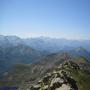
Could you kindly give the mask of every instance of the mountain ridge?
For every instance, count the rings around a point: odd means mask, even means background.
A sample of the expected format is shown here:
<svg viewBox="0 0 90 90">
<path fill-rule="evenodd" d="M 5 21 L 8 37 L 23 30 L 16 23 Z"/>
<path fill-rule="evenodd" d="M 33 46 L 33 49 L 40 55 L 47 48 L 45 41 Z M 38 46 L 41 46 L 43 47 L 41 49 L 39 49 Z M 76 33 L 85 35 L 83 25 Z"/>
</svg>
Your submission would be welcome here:
<svg viewBox="0 0 90 90">
<path fill-rule="evenodd" d="M 57 51 L 55 52 L 65 49 L 65 47 L 70 49 L 80 47 L 84 47 L 85 49 L 90 51 L 90 47 L 89 49 L 90 44 L 90 40 L 75 40 L 63 39 L 51 38 L 45 37 L 41 38 L 43 37 L 32 38 L 28 38 L 24 39 L 16 36 L 8 36 L 0 35 L 0 42 L 3 42 L 1 43 L 0 44 L 3 46 L 5 46 L 9 44 L 15 45 L 20 44 L 25 44 L 35 49 L 37 49 L 43 51 L 49 51 L 53 52 Z"/>
</svg>

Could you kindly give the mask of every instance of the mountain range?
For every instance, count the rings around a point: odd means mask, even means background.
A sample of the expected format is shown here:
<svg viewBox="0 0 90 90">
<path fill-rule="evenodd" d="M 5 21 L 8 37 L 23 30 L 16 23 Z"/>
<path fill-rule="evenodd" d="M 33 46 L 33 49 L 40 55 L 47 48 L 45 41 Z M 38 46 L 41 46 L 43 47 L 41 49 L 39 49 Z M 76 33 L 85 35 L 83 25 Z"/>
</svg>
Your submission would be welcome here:
<svg viewBox="0 0 90 90">
<path fill-rule="evenodd" d="M 80 56 L 84 57 L 89 60 L 90 60 L 90 52 L 89 54 L 90 47 L 89 49 L 90 44 L 89 40 L 85 40 L 81 41 L 75 40 L 57 39 L 48 38 L 44 37 L 34 38 L 22 39 L 16 36 L 6 36 L 0 35 L 0 63 L 1 61 L 0 65 L 1 69 L 0 67 L 1 72 L 6 71 L 14 65 L 12 64 L 23 63 L 31 63 L 35 62 L 39 60 L 42 60 L 43 57 L 47 57 L 49 55 L 56 53 L 60 53 L 65 52 L 69 53 L 74 56 Z"/>
<path fill-rule="evenodd" d="M 39 89 L 35 89 L 35 84 L 37 87 L 37 83 L 45 74 L 50 73 L 54 72 L 52 71 L 59 67 L 59 65 L 63 65 L 64 62 L 67 62 L 72 64 L 70 68 L 71 68 L 72 73 L 73 80 L 77 80 L 79 86 L 76 86 L 80 88 L 79 90 L 89 90 L 89 85 L 87 84 L 86 86 L 82 81 L 86 80 L 86 83 L 90 81 L 90 76 L 89 78 L 90 72 L 90 40 L 76 40 L 58 39 L 45 37 L 31 38 L 23 39 L 19 37 L 15 36 L 6 36 L 0 35 L 0 87 L 4 85 L 9 86 L 15 86 L 20 88 L 19 90 L 29 90 L 27 88 L 29 88 L 31 90 L 45 90 L 40 88 L 42 87 L 39 85 L 40 86 Z M 79 70 L 75 70 L 75 72 L 74 73 L 72 67 L 75 68 L 82 68 Z M 75 75 L 73 75 L 76 72 L 78 72 L 78 77 L 77 79 Z M 73 67 L 73 62 L 76 66 L 77 67 Z M 66 72 L 66 69 L 62 69 Z M 67 77 L 71 79 L 71 76 Z M 44 86 L 46 87 L 46 84 L 44 83 L 45 84 Z M 65 79 L 68 81 L 67 78 Z M 23 88 L 24 88 L 26 89 L 20 89 Z M 84 74 L 82 73 L 83 71 L 84 73 Z M 69 83 L 70 86 L 70 82 L 67 83 Z M 53 76 L 52 74 L 51 77 Z M 80 76 L 80 81 L 79 79 Z M 84 84 L 79 84 L 82 83 Z M 81 86 L 83 85 L 84 87 Z M 71 88 L 73 87 L 68 87 Z M 84 88 L 86 89 L 81 89 Z M 44 89 L 47 90 L 49 89 Z M 55 90 L 57 89 L 52 89 Z M 59 79 L 61 79 L 60 77 Z M 33 84 L 33 86 L 31 85 Z M 71 90 L 73 90 L 72 88 Z M 77 90 L 76 88 L 75 90 Z M 32 89 L 31 87 L 32 86 Z"/>
<path fill-rule="evenodd" d="M 0 46 L 5 46 L 3 47 L 11 45 L 16 46 L 14 45 L 22 44 L 30 46 L 30 47 L 35 49 L 38 50 L 42 51 L 55 52 L 62 50 L 70 50 L 74 48 L 81 47 L 85 48 L 86 50 L 90 51 L 90 46 L 89 48 L 90 44 L 90 40 L 73 40 L 61 39 L 51 38 L 45 37 L 31 38 L 22 39 L 22 38 L 15 36 L 6 36 L 0 35 Z"/>
</svg>

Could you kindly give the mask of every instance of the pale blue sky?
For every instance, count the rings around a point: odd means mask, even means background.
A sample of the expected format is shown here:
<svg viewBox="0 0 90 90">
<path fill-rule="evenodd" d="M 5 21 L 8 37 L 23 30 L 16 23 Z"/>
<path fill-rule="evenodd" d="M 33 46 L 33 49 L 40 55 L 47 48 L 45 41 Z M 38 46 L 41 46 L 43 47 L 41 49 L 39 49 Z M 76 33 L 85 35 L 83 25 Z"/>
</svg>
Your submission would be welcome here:
<svg viewBox="0 0 90 90">
<path fill-rule="evenodd" d="M 90 0 L 0 0 L 0 34 L 7 35 L 16 35 L 22 37 L 35 37 L 44 36 L 60 38 L 75 39 L 90 39 Z"/>
</svg>

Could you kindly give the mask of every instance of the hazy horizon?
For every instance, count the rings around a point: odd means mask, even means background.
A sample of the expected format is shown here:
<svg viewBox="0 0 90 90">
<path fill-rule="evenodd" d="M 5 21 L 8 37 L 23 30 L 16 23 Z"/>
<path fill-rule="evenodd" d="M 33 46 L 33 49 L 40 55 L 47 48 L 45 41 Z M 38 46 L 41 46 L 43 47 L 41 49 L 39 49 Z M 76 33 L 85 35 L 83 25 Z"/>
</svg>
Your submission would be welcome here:
<svg viewBox="0 0 90 90">
<path fill-rule="evenodd" d="M 20 37 L 23 38 L 44 37 L 57 38 L 61 38 L 75 40 L 90 40 L 90 0 L 12 0 L 0 0 L 0 34 L 3 35 L 15 35 Z"/>
<path fill-rule="evenodd" d="M 8 37 L 6 36 L 17 37 L 23 39 L 36 39 L 40 38 L 41 39 L 55 39 L 68 40 L 74 40 L 81 41 L 86 40 L 84 41 L 90 40 L 90 39 L 73 39 L 63 38 L 57 37 L 59 38 L 55 37 L 43 36 L 38 36 L 34 37 L 36 36 L 30 37 L 32 36 L 23 37 L 16 35 L 1 35 L 0 33 L 0 36 L 3 36 Z"/>
</svg>

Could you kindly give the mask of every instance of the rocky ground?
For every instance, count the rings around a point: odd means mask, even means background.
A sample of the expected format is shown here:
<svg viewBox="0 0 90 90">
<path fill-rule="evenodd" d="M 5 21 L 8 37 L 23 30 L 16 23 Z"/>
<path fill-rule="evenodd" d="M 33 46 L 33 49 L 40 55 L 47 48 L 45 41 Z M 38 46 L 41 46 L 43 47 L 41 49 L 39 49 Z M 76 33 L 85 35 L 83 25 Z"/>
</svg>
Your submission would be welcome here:
<svg viewBox="0 0 90 90">
<path fill-rule="evenodd" d="M 90 90 L 90 62 L 85 59 L 86 58 L 81 57 L 75 58 L 71 58 L 71 56 L 67 54 L 59 54 L 55 55 L 51 55 L 47 58 L 46 58 L 41 62 L 30 65 L 27 65 L 23 64 L 25 65 L 20 64 L 18 65 L 10 72 L 8 74 L 5 78 L 6 79 L 3 79 L 8 81 L 8 83 L 6 83 L 6 86 L 14 87 L 18 87 L 18 90 Z M 4 85 L 1 86 L 5 86 L 5 82 Z M 15 81 L 16 79 L 16 83 Z"/>
<path fill-rule="evenodd" d="M 30 88 L 30 90 L 78 90 L 77 82 L 70 76 L 69 72 L 66 72 L 68 71 L 64 69 L 67 69 L 72 68 L 77 70 L 80 69 L 79 66 L 71 61 L 67 62 L 65 62 L 65 63 L 61 65 L 57 68 L 51 73 L 47 73 L 46 76 L 45 76 L 39 81 L 38 82 L 36 85 L 32 85 Z"/>
</svg>

